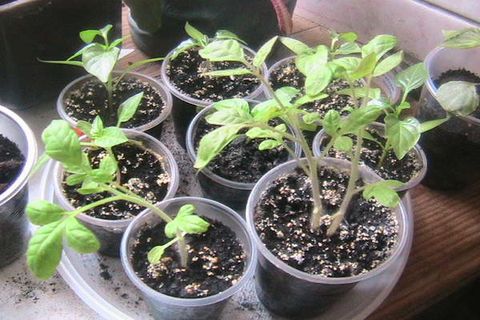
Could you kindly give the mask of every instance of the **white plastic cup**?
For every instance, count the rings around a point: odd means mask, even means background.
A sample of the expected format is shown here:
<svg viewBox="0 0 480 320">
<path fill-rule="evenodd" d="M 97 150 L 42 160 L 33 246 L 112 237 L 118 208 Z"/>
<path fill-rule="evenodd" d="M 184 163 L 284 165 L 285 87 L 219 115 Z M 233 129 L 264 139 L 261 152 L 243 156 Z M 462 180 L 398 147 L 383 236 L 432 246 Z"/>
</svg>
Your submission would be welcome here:
<svg viewBox="0 0 480 320">
<path fill-rule="evenodd" d="M 231 229 L 235 233 L 245 252 L 246 258 L 244 273 L 241 279 L 235 284 L 226 290 L 215 295 L 202 298 L 178 298 L 163 294 L 147 286 L 135 273 L 130 260 L 132 252 L 132 247 L 136 240 L 139 230 L 147 224 L 155 224 L 161 221 L 159 217 L 147 210 L 135 218 L 128 228 L 122 240 L 121 251 L 121 258 L 124 269 L 128 277 L 141 292 L 150 308 L 154 318 L 164 320 L 204 320 L 217 319 L 231 296 L 240 291 L 253 276 L 255 268 L 256 252 L 252 238 L 243 220 L 236 212 L 222 204 L 208 199 L 192 197 L 180 197 L 161 202 L 157 206 L 173 217 L 178 211 L 180 207 L 186 204 L 192 204 L 197 208 L 196 213 L 201 216 L 218 221 Z"/>
<path fill-rule="evenodd" d="M 246 218 L 248 227 L 253 236 L 254 241 L 259 254 L 255 280 L 256 293 L 260 301 L 270 312 L 283 317 L 290 317 L 305 318 L 317 315 L 358 283 L 364 281 L 382 273 L 391 266 L 407 244 L 408 234 L 413 232 L 413 217 L 406 202 L 402 200 L 399 206 L 394 210 L 399 223 L 398 237 L 397 242 L 389 258 L 376 268 L 366 273 L 352 277 L 332 278 L 309 274 L 296 269 L 283 262 L 270 252 L 257 234 L 255 226 L 255 208 L 260 200 L 263 192 L 272 184 L 274 180 L 286 174 L 293 172 L 298 165 L 294 159 L 273 169 L 261 178 L 252 191 L 247 204 Z M 325 158 L 323 161 L 319 160 L 319 165 L 326 165 L 341 169 L 349 169 L 351 165 L 348 161 L 330 158 Z M 360 171 L 361 177 L 367 182 L 379 181 L 380 177 L 367 167 L 361 166 Z"/>
<path fill-rule="evenodd" d="M 25 159 L 23 167 L 15 180 L 10 183 L 9 187 L 0 194 L 0 224 L 3 231 L 0 235 L 0 268 L 5 266 L 11 263 L 21 256 L 25 252 L 30 234 L 28 221 L 24 211 L 28 201 L 28 187 L 27 182 L 37 158 L 37 146 L 35 137 L 32 131 L 22 118 L 15 113 L 5 107 L 0 105 L 0 133 L 18 146 Z"/>
<path fill-rule="evenodd" d="M 94 217 L 84 214 L 80 214 L 76 217 L 96 235 L 100 242 L 101 246 L 99 252 L 105 255 L 118 257 L 120 253 L 120 245 L 123 234 L 130 223 L 132 222 L 133 218 L 120 220 L 107 220 Z M 128 129 L 123 129 L 128 138 L 143 142 L 146 148 L 162 157 L 164 161 L 165 171 L 169 173 L 170 179 L 167 193 L 164 199 L 169 199 L 174 197 L 178 188 L 179 182 L 179 174 L 178 167 L 174 158 L 170 151 L 161 142 L 147 134 L 139 131 Z M 64 171 L 62 165 L 57 162 L 53 170 L 54 174 L 54 190 L 55 198 L 63 208 L 70 211 L 75 209 L 65 196 L 62 184 L 64 180 Z"/>
</svg>

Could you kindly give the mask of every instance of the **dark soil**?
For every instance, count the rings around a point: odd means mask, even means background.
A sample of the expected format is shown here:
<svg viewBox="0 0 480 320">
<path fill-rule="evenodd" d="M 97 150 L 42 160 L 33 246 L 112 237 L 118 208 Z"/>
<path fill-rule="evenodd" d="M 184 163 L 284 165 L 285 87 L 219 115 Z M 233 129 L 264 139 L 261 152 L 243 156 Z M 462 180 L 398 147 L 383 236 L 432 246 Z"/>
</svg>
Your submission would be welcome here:
<svg viewBox="0 0 480 320">
<path fill-rule="evenodd" d="M 361 161 L 376 172 L 381 177 L 387 180 L 391 179 L 400 181 L 406 183 L 416 177 L 423 167 L 420 160 L 416 156 L 415 152 L 412 150 L 402 159 L 400 161 L 392 150 L 388 151 L 381 166 L 378 165 L 382 155 L 382 150 L 378 143 L 364 138 L 362 146 Z M 351 159 L 348 155 L 341 151 L 336 150 L 333 148 L 329 151 L 328 156 L 339 159 Z M 372 129 L 368 130 L 377 141 L 383 144 L 385 143 L 385 138 L 376 131 Z M 324 140 L 323 147 L 325 147 L 329 140 Z M 350 137 L 355 141 L 355 136 Z M 354 152 L 354 147 L 351 151 Z"/>
<path fill-rule="evenodd" d="M 347 217 L 347 221 L 342 223 L 337 233 L 330 238 L 326 236 L 326 231 L 331 222 L 330 216 L 325 214 L 319 232 L 311 232 L 310 227 L 310 214 L 312 210 L 313 203 L 311 199 L 311 183 L 305 174 L 298 170 L 279 178 L 262 194 L 261 199 L 255 210 L 255 222 L 256 230 L 265 245 L 275 256 L 289 265 L 306 273 L 330 277 L 347 277 L 362 274 L 377 267 L 389 257 L 398 237 L 398 223 L 391 210 L 380 205 L 372 200 L 368 201 L 360 197 L 354 197 Z M 326 213 L 333 214 L 339 207 L 346 190 L 348 179 L 347 173 L 335 171 L 331 168 L 322 168 L 319 173 L 322 200 Z"/>
<path fill-rule="evenodd" d="M 130 78 L 124 77 L 117 86 L 113 93 L 113 113 L 108 106 L 107 92 L 104 85 L 96 79 L 83 82 L 80 86 L 67 94 L 64 102 L 66 113 L 76 121 L 81 120 L 91 122 L 99 114 L 106 126 L 115 125 L 117 120 L 117 111 L 120 104 L 130 97 L 143 91 L 144 95 L 134 116 L 128 121 L 121 125 L 125 128 L 132 128 L 140 126 L 152 121 L 160 115 L 165 106 L 165 103 L 159 91 L 153 87 L 148 83 L 132 77 Z"/>
<path fill-rule="evenodd" d="M 242 63 L 234 62 L 210 62 L 200 57 L 197 49 L 190 49 L 178 55 L 176 59 L 170 61 L 170 63 L 167 67 L 167 74 L 171 81 L 179 90 L 187 95 L 200 100 L 209 101 L 218 101 L 230 98 L 240 98 L 248 96 L 260 85 L 258 79 L 251 75 L 246 75 L 227 77 L 214 77 L 201 75 L 205 72 L 243 67 Z"/>
<path fill-rule="evenodd" d="M 260 151 L 258 148 L 263 139 L 250 139 L 244 135 L 241 135 L 231 143 L 214 159 L 210 163 L 208 167 L 212 172 L 228 180 L 244 183 L 255 183 L 267 172 L 280 164 L 287 161 L 289 157 L 288 151 L 282 146 L 269 150 Z M 197 149 L 201 138 L 218 126 L 208 124 L 203 118 L 199 123 L 194 141 L 195 149 Z"/>
<path fill-rule="evenodd" d="M 12 142 L 4 136 L 0 134 L 0 194 L 4 192 L 8 187 L 15 179 L 18 175 L 23 167 L 25 161 L 24 157 L 16 144 Z"/>
<path fill-rule="evenodd" d="M 146 226 L 139 232 L 137 242 L 133 249 L 131 259 L 135 272 L 145 284 L 161 293 L 171 296 L 182 298 L 197 298 L 211 296 L 224 291 L 238 282 L 244 272 L 246 257 L 243 249 L 234 232 L 219 222 L 206 219 L 210 224 L 208 231 L 199 235 L 187 235 L 186 240 L 188 244 L 189 262 L 189 269 L 181 268 L 175 245 L 168 248 L 159 263 L 153 265 L 148 262 L 147 254 L 155 246 L 167 243 L 170 239 L 165 236 L 164 231 L 165 223 L 160 223 L 153 227 Z"/>
<path fill-rule="evenodd" d="M 169 173 L 165 170 L 162 157 L 149 150 L 130 143 L 125 143 L 121 145 L 113 147 L 113 151 L 118 161 L 119 169 L 121 176 L 121 184 L 129 190 L 154 203 L 161 201 L 166 195 L 170 181 Z M 137 215 L 146 208 L 129 202 L 121 201 L 115 201 L 103 206 L 100 206 L 86 212 L 86 214 L 98 218 L 108 220 L 115 220 L 128 219 Z M 108 193 L 103 193 L 87 195 L 82 195 L 75 191 L 80 186 L 68 186 L 65 182 L 63 186 L 67 198 L 74 207 L 77 208 L 110 196 Z M 90 149 L 88 153 L 92 167 L 97 168 L 100 160 L 105 154 L 105 150 L 96 150 Z"/>
</svg>

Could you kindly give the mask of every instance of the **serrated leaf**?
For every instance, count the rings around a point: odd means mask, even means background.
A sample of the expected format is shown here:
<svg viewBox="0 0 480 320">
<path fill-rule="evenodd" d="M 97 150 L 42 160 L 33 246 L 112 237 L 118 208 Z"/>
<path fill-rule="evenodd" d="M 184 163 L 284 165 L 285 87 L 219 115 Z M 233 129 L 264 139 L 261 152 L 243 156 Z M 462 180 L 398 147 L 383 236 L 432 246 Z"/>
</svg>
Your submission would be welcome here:
<svg viewBox="0 0 480 320">
<path fill-rule="evenodd" d="M 261 66 L 266 60 L 270 53 L 278 38 L 278 36 L 275 36 L 269 40 L 264 44 L 262 45 L 256 54 L 253 60 L 252 64 L 257 68 Z"/>
<path fill-rule="evenodd" d="M 26 207 L 26 212 L 30 221 L 34 224 L 42 226 L 59 220 L 63 217 L 64 210 L 59 206 L 55 204 L 45 200 L 36 200 L 29 203 Z"/>
<path fill-rule="evenodd" d="M 350 137 L 346 136 L 341 136 L 337 138 L 336 137 L 334 144 L 334 148 L 340 151 L 351 153 L 353 146 L 353 141 Z"/>
<path fill-rule="evenodd" d="M 276 140 L 268 139 L 261 142 L 258 147 L 258 150 L 262 151 L 266 150 L 270 150 L 278 147 L 283 144 L 281 143 L 283 142 Z"/>
<path fill-rule="evenodd" d="M 335 137 L 340 126 L 341 117 L 339 112 L 335 110 L 329 110 L 325 115 L 322 124 L 324 131 L 330 136 Z"/>
<path fill-rule="evenodd" d="M 73 186 L 82 183 L 85 179 L 87 175 L 84 173 L 74 173 L 76 174 L 71 174 L 67 177 L 66 182 L 68 186 Z"/>
<path fill-rule="evenodd" d="M 124 122 L 126 122 L 130 120 L 135 114 L 139 105 L 140 105 L 142 99 L 144 95 L 143 91 L 130 97 L 120 104 L 118 111 L 118 125 Z"/>
<path fill-rule="evenodd" d="M 373 76 L 376 77 L 380 76 L 390 71 L 396 67 L 400 65 L 400 64 L 403 60 L 403 51 L 400 51 L 396 53 L 387 57 L 379 62 L 374 71 Z"/>
<path fill-rule="evenodd" d="M 282 114 L 280 106 L 278 105 L 276 101 L 272 99 L 273 100 L 268 100 L 260 103 L 253 107 L 251 111 L 251 115 L 252 115 L 254 120 L 263 123 L 268 123 L 269 120 L 279 117 Z"/>
<path fill-rule="evenodd" d="M 121 129 L 117 127 L 107 127 L 102 130 L 95 138 L 95 144 L 103 148 L 110 148 L 114 146 L 119 145 L 128 141 L 128 139 Z"/>
<path fill-rule="evenodd" d="M 229 39 L 230 40 L 220 40 L 214 41 L 210 43 L 205 47 L 198 51 L 201 57 L 210 61 L 235 61 L 242 62 L 244 59 L 244 51 L 238 41 Z"/>
<path fill-rule="evenodd" d="M 103 192 L 103 188 L 99 187 L 98 183 L 95 182 L 90 179 L 86 179 L 82 184 L 81 188 L 77 189 L 77 191 L 79 194 L 86 195 L 90 194 L 99 193 Z"/>
<path fill-rule="evenodd" d="M 112 176 L 116 173 L 118 168 L 116 159 L 112 156 L 112 155 L 108 154 L 106 156 L 102 158 L 99 165 L 99 169 L 103 171 L 107 174 Z"/>
<path fill-rule="evenodd" d="M 213 106 L 218 110 L 206 116 L 205 119 L 209 124 L 217 125 L 221 125 L 238 124 L 251 122 L 252 118 L 250 114 L 248 102 L 242 100 L 241 99 L 242 103 L 234 101 L 228 104 L 223 101 Z M 224 106 L 229 105 L 229 108 Z"/>
<path fill-rule="evenodd" d="M 77 252 L 80 253 L 85 254 L 97 252 L 100 248 L 100 243 L 96 237 L 93 232 L 84 226 L 75 218 L 71 217 L 66 220 L 65 227 L 65 235 L 68 245 Z"/>
<path fill-rule="evenodd" d="M 42 132 L 42 140 L 45 146 L 45 153 L 51 158 L 71 167 L 79 167 L 82 163 L 82 153 L 79 138 L 75 132 L 65 120 L 53 120 L 47 128 Z"/>
<path fill-rule="evenodd" d="M 304 115 L 303 115 L 302 119 L 306 124 L 310 124 L 321 123 L 322 119 L 321 115 L 319 113 L 315 112 L 310 112 Z"/>
<path fill-rule="evenodd" d="M 116 47 L 114 47 L 107 49 L 103 46 L 99 44 L 94 44 L 83 52 L 82 57 L 82 62 L 84 67 L 86 71 L 99 79 L 102 83 L 107 83 L 115 65 L 117 62 L 119 57 L 120 49 Z"/>
<path fill-rule="evenodd" d="M 163 246 L 155 246 L 148 252 L 147 257 L 148 260 L 150 264 L 157 264 L 165 253 L 165 247 Z"/>
<path fill-rule="evenodd" d="M 445 111 L 454 113 L 466 116 L 475 111 L 478 107 L 480 102 L 480 98 L 477 92 L 476 85 L 473 83 L 461 81 L 450 81 L 440 86 L 436 94 L 436 98 L 437 100 Z"/>
<path fill-rule="evenodd" d="M 279 133 L 271 130 L 255 127 L 254 127 L 250 129 L 245 133 L 247 137 L 251 139 L 262 138 L 270 138 L 274 139 L 279 140 L 281 141 L 283 136 Z M 283 127 L 286 131 L 286 127 L 283 123 Z"/>
<path fill-rule="evenodd" d="M 410 150 L 414 148 L 420 138 L 421 133 L 420 130 L 420 124 L 417 119 L 411 117 L 401 120 L 394 116 L 390 114 L 385 117 L 386 134 L 388 141 L 388 143 L 393 149 L 397 158 L 402 159 Z"/>
</svg>

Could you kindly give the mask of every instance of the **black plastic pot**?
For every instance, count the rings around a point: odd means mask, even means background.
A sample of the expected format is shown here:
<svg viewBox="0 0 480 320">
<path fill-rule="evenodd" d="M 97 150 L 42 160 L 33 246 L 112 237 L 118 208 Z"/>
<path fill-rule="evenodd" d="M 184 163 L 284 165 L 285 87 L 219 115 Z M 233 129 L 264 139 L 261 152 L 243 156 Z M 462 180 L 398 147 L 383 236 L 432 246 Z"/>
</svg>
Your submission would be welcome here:
<svg viewBox="0 0 480 320">
<path fill-rule="evenodd" d="M 426 176 L 422 183 L 434 189 L 453 190 L 458 190 L 479 181 L 480 177 L 480 119 L 473 116 L 462 117 L 458 116 L 452 118 L 440 126 L 423 134 L 420 143 L 426 154 L 428 161 L 428 168 Z M 421 95 L 420 108 L 418 118 L 424 121 L 445 117 L 446 113 L 441 107 L 435 98 L 437 87 L 435 82 L 444 71 L 452 70 L 465 69 L 480 76 L 480 66 L 479 62 L 480 48 L 466 49 L 439 48 L 432 51 L 425 60 L 429 73 L 429 77 Z"/>
<path fill-rule="evenodd" d="M 24 121 L 17 115 L 3 106 L 0 106 L 0 133 L 16 144 L 19 148 L 25 158 L 25 162 L 22 169 L 17 177 L 4 192 L 0 194 L 0 268 L 11 263 L 21 256 L 26 250 L 30 234 L 28 221 L 24 212 L 28 199 L 28 187 L 27 183 L 29 175 L 35 163 L 37 154 L 37 147 L 34 134 Z"/>
<path fill-rule="evenodd" d="M 0 103 L 4 104 L 11 108 L 27 108 L 40 102 L 54 97 L 66 83 L 81 75 L 81 69 L 68 66 L 52 65 L 39 62 L 38 58 L 49 60 L 59 60 L 68 57 L 83 45 L 78 36 L 79 31 L 87 29 L 98 29 L 109 23 L 113 25 L 112 37 L 121 37 L 121 0 L 18 0 L 0 2 L 0 71 Z"/>
</svg>

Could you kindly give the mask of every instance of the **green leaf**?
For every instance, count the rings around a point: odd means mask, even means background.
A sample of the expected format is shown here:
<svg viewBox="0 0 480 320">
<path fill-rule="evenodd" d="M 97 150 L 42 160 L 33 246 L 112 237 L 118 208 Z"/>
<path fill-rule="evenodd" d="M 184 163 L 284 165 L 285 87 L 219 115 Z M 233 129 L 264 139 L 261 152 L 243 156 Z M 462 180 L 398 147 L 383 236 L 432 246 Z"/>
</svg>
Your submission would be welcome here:
<svg viewBox="0 0 480 320">
<path fill-rule="evenodd" d="M 221 125 L 238 124 L 251 122 L 252 118 L 249 112 L 248 107 L 248 102 L 247 105 L 247 110 L 238 107 L 226 109 L 222 109 L 210 114 L 205 117 L 205 120 L 210 124 L 217 125 Z"/>
<path fill-rule="evenodd" d="M 204 73 L 201 75 L 207 76 L 218 77 L 233 76 L 251 74 L 251 71 L 245 68 L 236 68 L 234 69 L 228 69 L 212 71 Z"/>
<path fill-rule="evenodd" d="M 286 37 L 280 37 L 279 39 L 281 43 L 297 55 L 312 53 L 314 51 L 309 46 L 298 40 L 292 38 Z"/>
<path fill-rule="evenodd" d="M 27 263 L 30 269 L 35 276 L 43 280 L 45 280 L 51 277 L 55 274 L 56 268 L 60 262 L 62 251 L 62 238 L 64 227 L 64 223 L 62 219 L 45 225 L 38 229 L 30 240 L 27 252 Z"/>
<path fill-rule="evenodd" d="M 251 115 L 252 115 L 254 120 L 263 123 L 267 123 L 272 119 L 279 117 L 282 113 L 281 107 L 279 106 L 275 100 L 271 99 L 260 103 L 255 106 L 251 111 Z"/>
<path fill-rule="evenodd" d="M 294 101 L 294 105 L 297 106 L 301 106 L 307 103 L 308 103 L 324 99 L 324 98 L 328 97 L 328 94 L 323 93 L 319 93 L 321 94 L 309 96 L 311 95 L 305 95 L 300 97 Z"/>
<path fill-rule="evenodd" d="M 268 40 L 265 44 L 261 46 L 254 58 L 252 63 L 255 67 L 259 68 L 266 60 L 270 53 L 278 38 L 278 36 L 274 36 L 272 39 Z"/>
<path fill-rule="evenodd" d="M 87 44 L 92 43 L 96 36 L 102 36 L 101 32 L 98 30 L 84 30 L 79 33 L 81 40 Z"/>
<path fill-rule="evenodd" d="M 283 135 L 275 131 L 256 127 L 254 127 L 250 129 L 245 133 L 247 137 L 251 139 L 262 138 L 269 138 L 277 140 L 282 141 L 283 137 Z M 286 132 L 286 128 L 285 124 L 278 125 L 275 129 L 279 131 Z"/>
<path fill-rule="evenodd" d="M 266 150 L 270 150 L 282 145 L 282 141 L 281 141 L 269 139 L 267 140 L 262 141 L 258 147 L 258 150 L 262 151 Z"/>
<path fill-rule="evenodd" d="M 354 32 L 343 32 L 345 33 L 340 33 L 338 36 L 340 40 L 350 43 L 351 43 L 357 40 L 358 39 L 358 35 Z"/>
<path fill-rule="evenodd" d="M 197 158 L 194 167 L 200 170 L 206 167 L 210 161 L 214 159 L 224 148 L 238 136 L 237 134 L 240 129 L 245 126 L 242 124 L 234 124 L 230 125 L 227 125 L 216 129 L 203 136 L 199 144 L 197 152 Z"/>
<path fill-rule="evenodd" d="M 210 43 L 205 47 L 198 51 L 201 57 L 210 61 L 233 61 L 244 62 L 244 51 L 238 41 L 229 39 L 230 40 L 220 40 L 214 41 Z"/>
<path fill-rule="evenodd" d="M 298 55 L 295 59 L 295 63 L 300 72 L 306 75 L 309 71 L 318 66 L 326 64 L 328 60 L 329 51 L 327 47 L 323 45 L 319 45 L 313 54 L 311 53 Z"/>
<path fill-rule="evenodd" d="M 82 53 L 82 62 L 84 67 L 86 71 L 99 79 L 102 83 L 107 83 L 114 68 L 119 58 L 120 48 L 114 47 L 107 49 L 103 46 L 99 44 L 95 44 L 86 50 Z"/>
<path fill-rule="evenodd" d="M 49 202 L 45 200 L 36 200 L 29 203 L 26 208 L 26 212 L 30 220 L 33 224 L 42 226 L 59 220 L 63 217 L 64 210 L 59 206 L 53 203 Z"/>
<path fill-rule="evenodd" d="M 382 111 L 381 107 L 374 105 L 366 105 L 368 106 L 361 107 L 353 110 L 342 122 L 341 127 L 341 131 L 343 134 L 352 133 L 357 133 L 358 130 L 370 124 L 376 120 L 380 115 Z"/>
<path fill-rule="evenodd" d="M 398 41 L 396 37 L 391 35 L 378 35 L 375 37 L 365 45 L 362 48 L 362 57 L 366 57 L 373 53 L 376 59 L 380 59 L 383 55 L 392 49 L 396 46 Z"/>
<path fill-rule="evenodd" d="M 104 191 L 103 188 L 99 187 L 98 183 L 94 181 L 89 177 L 87 177 L 82 184 L 81 188 L 77 189 L 77 192 L 80 194 L 85 195 L 97 193 L 100 193 Z"/>
<path fill-rule="evenodd" d="M 90 137 L 91 135 L 92 126 L 89 122 L 81 120 L 80 119 L 77 123 L 77 128 L 81 130 L 84 134 Z"/>
<path fill-rule="evenodd" d="M 336 137 L 334 144 L 334 148 L 340 151 L 351 153 L 353 146 L 353 141 L 350 137 L 346 136 L 341 136 L 337 138 Z"/>
<path fill-rule="evenodd" d="M 300 95 L 300 90 L 296 88 L 288 86 L 284 87 L 282 87 L 276 90 L 275 94 L 280 101 L 283 105 L 284 106 L 290 106 L 293 99 L 298 96 L 299 93 Z"/>
<path fill-rule="evenodd" d="M 450 31 L 443 31 L 444 37 L 444 41 L 442 46 L 450 48 L 458 48 L 465 49 L 472 48 L 480 46 L 480 28 L 465 28 L 465 29 Z"/>
<path fill-rule="evenodd" d="M 402 71 L 396 75 L 396 82 L 403 88 L 404 92 L 404 97 L 406 97 L 410 91 L 420 87 L 424 84 L 428 77 L 428 73 L 426 67 L 423 62 L 413 65 Z"/>
<path fill-rule="evenodd" d="M 100 249 L 100 243 L 92 231 L 91 231 L 83 225 L 74 217 L 71 217 L 66 220 L 65 235 L 68 245 L 77 252 L 83 254 L 94 253 Z"/>
<path fill-rule="evenodd" d="M 42 132 L 42 140 L 45 146 L 45 153 L 51 158 L 71 167 L 79 167 L 82 163 L 82 153 L 79 138 L 75 132 L 65 120 L 53 120 L 47 128 Z"/>
<path fill-rule="evenodd" d="M 340 58 L 332 60 L 331 63 L 332 63 L 337 66 L 344 70 L 345 70 L 346 73 L 352 73 L 356 70 L 357 70 L 360 64 L 361 60 L 360 58 L 356 57 L 342 57 L 344 58 Z"/>
<path fill-rule="evenodd" d="M 118 124 L 129 121 L 134 115 L 138 107 L 139 106 L 144 95 L 143 91 L 130 97 L 120 104 L 118 111 Z"/>
<path fill-rule="evenodd" d="M 384 180 L 386 181 L 381 181 L 371 184 L 367 185 L 363 191 L 363 197 L 366 199 L 370 199 L 374 198 L 381 204 L 388 207 L 392 208 L 397 206 L 400 202 L 400 198 L 396 192 L 391 188 L 398 188 L 404 185 L 402 182 L 394 180 Z"/>
<path fill-rule="evenodd" d="M 388 140 L 388 144 L 391 145 L 394 151 L 397 158 L 401 160 L 410 150 L 414 148 L 420 138 L 421 133 L 420 128 L 420 124 L 416 118 L 410 117 L 403 120 L 398 119 L 395 115 L 390 114 L 385 117 L 386 135 Z"/>
<path fill-rule="evenodd" d="M 181 207 L 180 208 L 176 216 L 179 217 L 184 217 L 189 215 L 193 215 L 195 213 L 196 209 L 194 205 L 190 204 L 186 204 Z"/>
<path fill-rule="evenodd" d="M 186 21 L 185 27 L 186 28 L 184 28 L 187 34 L 193 39 L 202 44 L 207 37 L 204 34 L 194 27 L 187 22 Z"/>
<path fill-rule="evenodd" d="M 91 131 L 91 136 L 94 138 L 101 135 L 104 128 L 103 122 L 100 116 L 96 116 L 93 121 L 92 123 L 90 133 Z"/>
<path fill-rule="evenodd" d="M 380 76 L 390 71 L 396 67 L 402 62 L 403 58 L 403 51 L 399 51 L 399 52 L 389 56 L 378 63 L 378 64 L 375 68 L 373 76 L 376 77 Z"/>
<path fill-rule="evenodd" d="M 105 41 L 106 43 L 108 39 L 108 35 L 109 31 L 114 27 L 110 24 L 107 24 L 107 25 L 99 30 L 102 37 L 103 37 Z"/>
<path fill-rule="evenodd" d="M 75 173 L 77 174 L 72 174 L 67 177 L 66 182 L 68 186 L 73 186 L 79 184 L 83 182 L 87 176 L 85 173 Z"/>
<path fill-rule="evenodd" d="M 95 144 L 103 148 L 110 148 L 114 146 L 119 145 L 128 141 L 128 139 L 121 129 L 117 127 L 107 127 L 102 130 L 95 138 Z"/>
<path fill-rule="evenodd" d="M 420 124 L 420 132 L 422 133 L 433 129 L 441 125 L 450 119 L 449 115 L 445 118 L 432 120 L 424 122 Z"/>
<path fill-rule="evenodd" d="M 335 137 L 340 126 L 341 117 L 339 112 L 335 110 L 329 110 L 325 115 L 322 124 L 324 131 L 330 136 Z"/>
<path fill-rule="evenodd" d="M 203 233 L 207 231 L 210 224 L 199 216 L 191 214 L 192 215 L 181 215 L 180 217 L 178 214 L 174 221 L 177 221 L 177 226 L 180 230 L 189 234 L 199 234 Z"/>
<path fill-rule="evenodd" d="M 352 80 L 357 80 L 370 75 L 373 73 L 376 65 L 377 57 L 375 54 L 376 53 L 372 53 L 367 56 L 361 60 L 356 70 L 348 74 L 348 77 Z"/>
<path fill-rule="evenodd" d="M 335 52 L 335 54 L 346 55 L 350 54 L 359 53 L 361 52 L 361 50 L 360 46 L 356 43 L 352 42 L 348 42 L 341 45 L 340 46 Z"/>
<path fill-rule="evenodd" d="M 307 124 L 321 123 L 322 119 L 320 114 L 316 112 L 310 112 L 302 116 L 303 121 Z"/>
<path fill-rule="evenodd" d="M 323 64 L 324 65 L 318 65 L 306 72 L 305 90 L 306 94 L 310 96 L 316 96 L 320 94 L 330 83 L 332 79 L 333 75 L 330 69 L 327 65 Z"/>
<path fill-rule="evenodd" d="M 100 162 L 99 167 L 97 170 L 103 174 L 108 177 L 110 177 L 110 179 L 104 182 L 110 182 L 117 171 L 118 169 L 117 163 L 116 159 L 111 155 L 109 154 L 102 158 Z M 99 182 L 101 181 L 96 181 Z"/>
<path fill-rule="evenodd" d="M 165 247 L 163 246 L 154 246 L 148 253 L 147 258 L 150 264 L 157 264 L 165 253 Z"/>
<path fill-rule="evenodd" d="M 380 99 L 381 95 L 381 90 L 378 88 L 370 88 L 368 89 L 364 87 L 355 87 L 353 88 L 347 88 L 339 90 L 336 93 L 340 95 L 347 95 L 358 98 L 362 98 L 367 96 L 372 99 Z"/>
<path fill-rule="evenodd" d="M 176 237 L 176 235 L 178 227 L 176 220 L 172 220 L 166 224 L 164 230 L 165 234 L 168 238 L 172 238 Z"/>
<path fill-rule="evenodd" d="M 231 39 L 236 40 L 244 44 L 246 44 L 239 36 L 234 33 L 227 30 L 218 30 L 215 35 L 215 38 L 218 39 Z"/>
<path fill-rule="evenodd" d="M 186 51 L 190 49 L 191 48 L 196 47 L 199 45 L 191 39 L 189 39 L 180 43 L 174 50 L 172 54 L 171 59 L 172 60 L 176 59 L 181 53 Z"/>
<path fill-rule="evenodd" d="M 32 169 L 29 175 L 29 179 L 35 175 L 39 170 L 43 168 L 46 163 L 50 160 L 50 157 L 45 153 L 43 153 L 38 159 Z"/>
<path fill-rule="evenodd" d="M 450 81 L 440 86 L 436 94 L 436 98 L 437 100 L 445 111 L 463 115 L 468 115 L 475 111 L 478 108 L 480 99 L 476 89 L 476 85 L 473 83 L 461 81 Z"/>
</svg>

